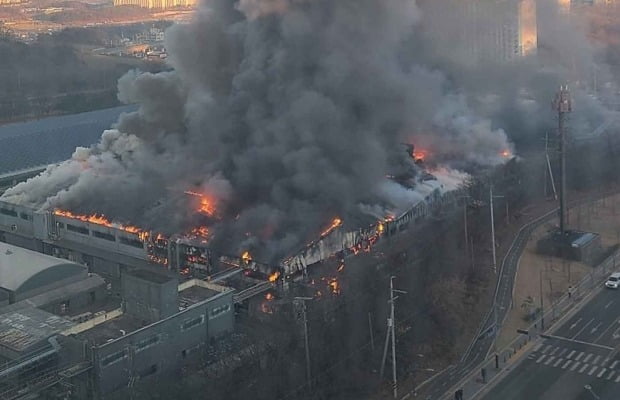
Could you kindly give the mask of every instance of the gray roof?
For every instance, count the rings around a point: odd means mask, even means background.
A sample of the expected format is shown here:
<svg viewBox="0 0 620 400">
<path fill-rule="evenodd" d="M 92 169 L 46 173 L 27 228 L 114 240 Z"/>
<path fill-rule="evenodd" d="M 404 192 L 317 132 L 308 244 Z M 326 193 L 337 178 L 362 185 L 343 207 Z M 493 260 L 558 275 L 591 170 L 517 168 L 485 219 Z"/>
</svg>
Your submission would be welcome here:
<svg viewBox="0 0 620 400">
<path fill-rule="evenodd" d="M 97 142 L 105 129 L 109 129 L 118 119 L 121 113 L 135 111 L 138 106 L 131 105 L 77 114 L 44 118 L 40 120 L 9 124 L 0 126 L 0 147 L 3 151 L 0 155 L 0 175 L 15 171 L 20 171 L 63 161 L 70 158 L 76 147 L 87 147 Z"/>
<path fill-rule="evenodd" d="M 17 291 L 25 285 L 34 277 L 45 272 L 49 274 L 48 278 L 55 281 L 85 272 L 86 267 L 79 264 L 26 249 L 8 244 L 0 242 L 0 287 L 12 291 Z"/>
<path fill-rule="evenodd" d="M 36 308 L 28 308 L 17 311 L 0 315 L 0 345 L 15 351 L 22 352 L 29 349 L 52 336 L 75 325 L 75 324 L 67 319 Z"/>
</svg>

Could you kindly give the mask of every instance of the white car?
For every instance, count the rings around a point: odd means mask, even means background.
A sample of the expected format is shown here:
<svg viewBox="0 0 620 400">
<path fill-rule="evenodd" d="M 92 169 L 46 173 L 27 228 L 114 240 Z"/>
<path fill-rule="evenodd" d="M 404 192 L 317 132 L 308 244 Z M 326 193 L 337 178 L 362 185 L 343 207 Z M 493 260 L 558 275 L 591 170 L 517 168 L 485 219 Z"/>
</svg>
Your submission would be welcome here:
<svg viewBox="0 0 620 400">
<path fill-rule="evenodd" d="M 620 286 L 620 273 L 613 273 L 608 279 L 605 283 L 605 287 L 612 289 L 618 289 Z"/>
</svg>

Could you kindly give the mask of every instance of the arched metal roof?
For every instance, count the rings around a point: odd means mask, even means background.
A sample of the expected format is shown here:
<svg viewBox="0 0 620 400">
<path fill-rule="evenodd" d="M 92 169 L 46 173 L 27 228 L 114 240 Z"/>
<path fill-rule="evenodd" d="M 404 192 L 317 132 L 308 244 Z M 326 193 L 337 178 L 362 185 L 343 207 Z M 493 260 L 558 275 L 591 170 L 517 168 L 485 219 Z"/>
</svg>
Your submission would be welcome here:
<svg viewBox="0 0 620 400">
<path fill-rule="evenodd" d="M 13 292 L 24 291 L 47 285 L 47 284 L 80 274 L 84 274 L 87 271 L 85 266 L 65 260 L 15 246 L 0 242 L 0 288 Z"/>
</svg>

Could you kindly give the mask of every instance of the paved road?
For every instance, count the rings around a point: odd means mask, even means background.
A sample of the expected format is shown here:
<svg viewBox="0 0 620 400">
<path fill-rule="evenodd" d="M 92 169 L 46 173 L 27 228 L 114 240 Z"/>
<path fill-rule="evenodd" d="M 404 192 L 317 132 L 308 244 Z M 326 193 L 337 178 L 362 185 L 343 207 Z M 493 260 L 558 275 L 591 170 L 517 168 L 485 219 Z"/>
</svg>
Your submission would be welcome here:
<svg viewBox="0 0 620 400">
<path fill-rule="evenodd" d="M 496 311 L 490 310 L 485 317 L 478 337 L 472 344 L 459 364 L 452 368 L 445 371 L 431 382 L 424 391 L 426 399 L 439 399 L 451 387 L 456 384 L 468 374 L 479 364 L 484 360 L 492 349 L 496 319 L 500 326 L 509 310 L 512 299 L 512 289 L 520 257 L 532 232 L 541 225 L 555 217 L 556 209 L 525 225 L 519 232 L 503 260 L 499 272 L 500 276 L 495 295 Z"/>
<path fill-rule="evenodd" d="M 620 291 L 602 290 L 576 314 L 569 319 L 547 339 L 538 344 L 526 358 L 482 399 L 487 400 L 517 400 L 526 399 L 559 400 L 594 400 L 598 398 L 606 400 L 620 400 L 620 355 L 615 350 L 616 346 L 620 347 Z M 585 385 L 590 385 L 592 391 L 586 390 Z"/>
</svg>

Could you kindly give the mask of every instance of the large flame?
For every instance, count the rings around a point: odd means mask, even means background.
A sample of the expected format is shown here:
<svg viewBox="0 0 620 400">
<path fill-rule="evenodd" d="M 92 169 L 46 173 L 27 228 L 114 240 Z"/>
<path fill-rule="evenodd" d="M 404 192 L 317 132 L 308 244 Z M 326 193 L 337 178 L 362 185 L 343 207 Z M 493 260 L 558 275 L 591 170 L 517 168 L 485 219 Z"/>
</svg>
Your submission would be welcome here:
<svg viewBox="0 0 620 400">
<path fill-rule="evenodd" d="M 412 156 L 415 161 L 425 161 L 429 154 L 428 150 L 422 149 L 417 149 L 413 152 Z"/>
<path fill-rule="evenodd" d="M 69 211 L 56 209 L 52 212 L 56 215 L 79 220 L 81 221 L 118 229 L 131 233 L 138 234 L 141 240 L 145 240 L 148 236 L 148 233 L 139 228 L 135 226 L 119 224 L 111 221 L 106 217 L 102 214 L 95 214 L 87 215 L 75 214 Z"/>
<path fill-rule="evenodd" d="M 340 218 L 336 217 L 332 222 L 330 226 L 324 231 L 321 233 L 321 237 L 327 236 L 330 233 L 335 229 L 342 225 L 342 221 Z"/>
<path fill-rule="evenodd" d="M 200 213 L 205 214 L 209 216 L 214 216 L 216 211 L 215 201 L 216 200 L 205 194 L 192 191 L 185 191 L 184 193 L 189 195 L 194 196 L 199 198 L 199 202 L 197 211 Z"/>
<path fill-rule="evenodd" d="M 250 255 L 249 251 L 244 251 L 241 256 L 241 261 L 242 259 L 243 263 L 247 265 L 252 259 L 251 255 Z"/>
<path fill-rule="evenodd" d="M 280 276 L 280 273 L 281 272 L 277 271 L 276 272 L 270 275 L 269 278 L 269 282 L 276 282 Z"/>
</svg>

